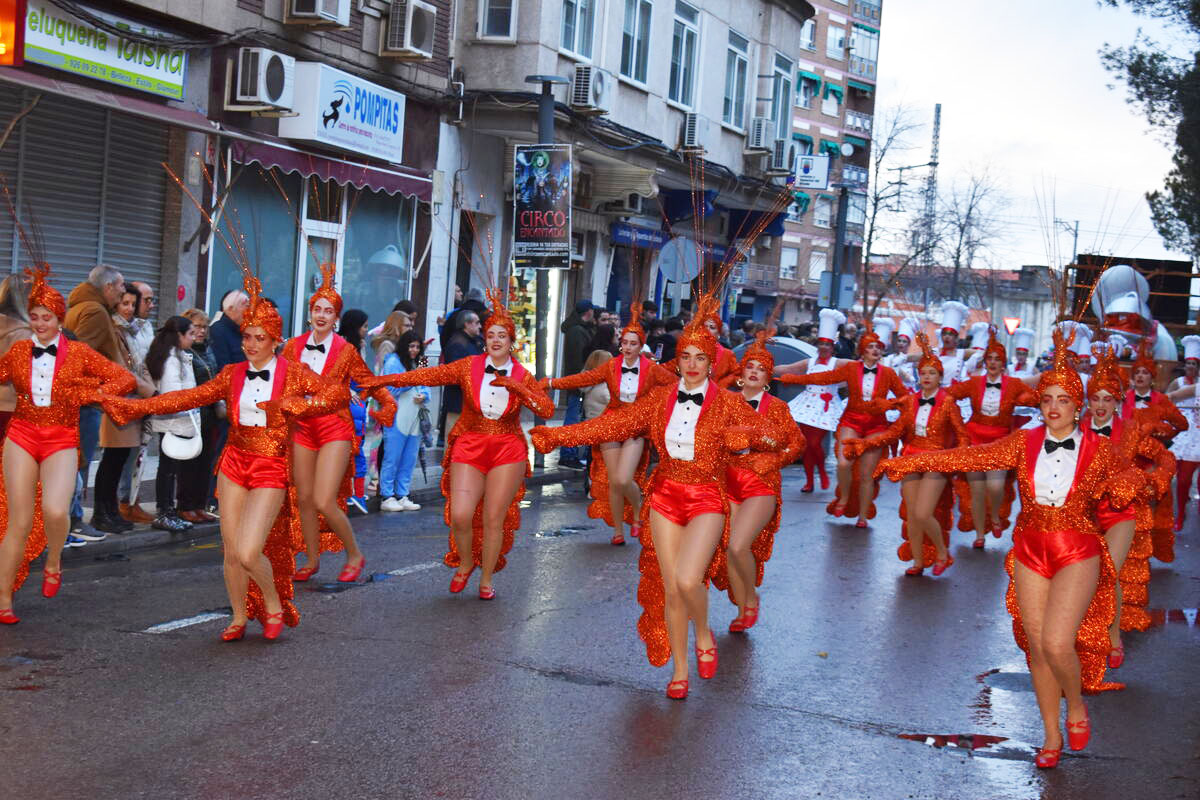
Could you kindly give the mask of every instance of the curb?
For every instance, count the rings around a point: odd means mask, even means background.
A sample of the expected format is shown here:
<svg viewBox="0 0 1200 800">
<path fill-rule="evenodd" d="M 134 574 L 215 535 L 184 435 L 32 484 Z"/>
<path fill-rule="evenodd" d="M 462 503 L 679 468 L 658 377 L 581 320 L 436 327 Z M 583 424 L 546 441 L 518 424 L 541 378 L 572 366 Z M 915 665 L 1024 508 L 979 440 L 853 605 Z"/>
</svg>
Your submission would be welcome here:
<svg viewBox="0 0 1200 800">
<path fill-rule="evenodd" d="M 187 531 L 176 533 L 140 527 L 127 534 L 111 534 L 103 541 L 89 543 L 82 547 L 65 549 L 62 557 L 64 562 L 80 562 L 94 560 L 105 560 L 114 555 L 154 548 L 164 547 L 219 537 L 219 523 L 209 523 L 195 526 Z M 584 471 L 556 470 L 531 475 L 526 481 L 526 486 L 541 486 L 583 480 Z M 442 494 L 438 487 L 429 487 L 409 494 L 412 500 L 423 505 L 441 500 Z M 370 512 L 368 516 L 380 516 L 378 497 L 369 502 Z M 362 517 L 351 517 L 352 521 Z"/>
</svg>

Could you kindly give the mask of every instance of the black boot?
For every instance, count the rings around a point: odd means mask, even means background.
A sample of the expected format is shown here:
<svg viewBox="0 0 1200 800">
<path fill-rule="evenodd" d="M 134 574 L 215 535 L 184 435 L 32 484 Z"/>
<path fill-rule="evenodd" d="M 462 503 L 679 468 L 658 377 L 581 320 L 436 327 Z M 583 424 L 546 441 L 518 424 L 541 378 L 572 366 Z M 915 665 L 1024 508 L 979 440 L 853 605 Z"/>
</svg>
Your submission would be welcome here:
<svg viewBox="0 0 1200 800">
<path fill-rule="evenodd" d="M 98 531 L 115 534 L 126 533 L 133 530 L 134 525 L 121 517 L 115 508 L 109 506 L 97 500 L 91 521 L 91 526 Z"/>
</svg>

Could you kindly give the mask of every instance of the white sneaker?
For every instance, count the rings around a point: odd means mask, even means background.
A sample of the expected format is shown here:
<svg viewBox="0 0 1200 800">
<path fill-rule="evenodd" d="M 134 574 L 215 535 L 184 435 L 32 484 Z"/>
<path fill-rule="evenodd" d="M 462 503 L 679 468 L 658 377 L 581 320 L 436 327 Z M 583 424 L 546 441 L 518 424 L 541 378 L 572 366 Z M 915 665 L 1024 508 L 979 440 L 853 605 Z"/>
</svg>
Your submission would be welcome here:
<svg viewBox="0 0 1200 800">
<path fill-rule="evenodd" d="M 381 510 L 387 512 L 399 512 L 407 510 L 402 501 L 393 497 L 389 497 L 381 503 Z"/>
<path fill-rule="evenodd" d="M 413 502 L 406 496 L 399 500 L 402 510 L 409 511 L 421 510 L 421 505 Z"/>
</svg>

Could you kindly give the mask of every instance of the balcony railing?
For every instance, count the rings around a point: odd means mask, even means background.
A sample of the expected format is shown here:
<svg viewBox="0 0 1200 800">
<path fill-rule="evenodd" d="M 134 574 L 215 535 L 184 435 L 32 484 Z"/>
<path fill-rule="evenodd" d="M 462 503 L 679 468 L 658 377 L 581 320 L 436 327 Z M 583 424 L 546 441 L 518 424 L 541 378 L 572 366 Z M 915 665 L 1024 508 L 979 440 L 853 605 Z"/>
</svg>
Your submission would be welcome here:
<svg viewBox="0 0 1200 800">
<path fill-rule="evenodd" d="M 878 23 L 881 17 L 881 4 L 872 0 L 854 0 L 853 5 L 853 14 L 857 17 Z"/>
<path fill-rule="evenodd" d="M 849 70 L 851 74 L 857 75 L 872 80 L 876 80 L 877 61 L 866 59 L 856 55 L 851 54 L 849 58 Z"/>
<path fill-rule="evenodd" d="M 851 188 L 864 190 L 868 187 L 869 173 L 868 169 L 849 164 L 842 165 L 841 181 L 846 184 L 850 184 Z"/>
<path fill-rule="evenodd" d="M 757 292 L 773 292 L 778 290 L 779 284 L 779 266 L 742 262 L 735 267 L 731 274 L 731 281 L 733 286 L 745 289 L 751 289 Z"/>
<path fill-rule="evenodd" d="M 845 114 L 845 126 L 850 129 L 865 134 L 868 138 L 871 135 L 873 122 L 873 115 L 867 114 L 853 110 L 847 110 Z"/>
</svg>

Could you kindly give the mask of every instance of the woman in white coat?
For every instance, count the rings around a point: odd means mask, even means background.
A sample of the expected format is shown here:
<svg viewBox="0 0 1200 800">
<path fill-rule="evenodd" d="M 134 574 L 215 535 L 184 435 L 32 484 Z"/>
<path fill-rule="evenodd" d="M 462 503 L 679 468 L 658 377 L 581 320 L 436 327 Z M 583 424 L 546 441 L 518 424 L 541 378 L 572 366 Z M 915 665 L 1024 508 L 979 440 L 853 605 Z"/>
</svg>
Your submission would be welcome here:
<svg viewBox="0 0 1200 800">
<path fill-rule="evenodd" d="M 146 356 L 145 367 L 153 381 L 158 395 L 196 387 L 191 348 L 197 332 L 191 320 L 183 316 L 171 316 L 155 334 Z M 190 529 L 193 524 L 178 516 L 176 505 L 178 479 L 183 462 L 172 458 L 163 451 L 162 440 L 168 433 L 183 437 L 200 436 L 199 411 L 192 410 L 168 415 L 155 415 L 150 420 L 150 432 L 158 434 L 160 455 L 156 481 L 157 515 L 152 524 L 155 529 L 176 532 Z"/>
<path fill-rule="evenodd" d="M 430 401 L 430 390 L 425 386 L 389 388 L 397 403 L 397 412 L 393 425 L 383 429 L 384 449 L 380 475 L 379 496 L 384 498 L 380 508 L 384 511 L 412 511 L 420 509 L 420 505 L 411 501 L 408 496 L 411 478 L 419 452 L 421 438 L 419 413 Z M 394 351 L 385 356 L 382 366 L 382 374 L 395 374 L 407 372 L 421 365 L 424 349 L 422 340 L 415 331 L 409 330 L 400 335 Z"/>
</svg>

